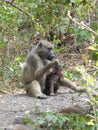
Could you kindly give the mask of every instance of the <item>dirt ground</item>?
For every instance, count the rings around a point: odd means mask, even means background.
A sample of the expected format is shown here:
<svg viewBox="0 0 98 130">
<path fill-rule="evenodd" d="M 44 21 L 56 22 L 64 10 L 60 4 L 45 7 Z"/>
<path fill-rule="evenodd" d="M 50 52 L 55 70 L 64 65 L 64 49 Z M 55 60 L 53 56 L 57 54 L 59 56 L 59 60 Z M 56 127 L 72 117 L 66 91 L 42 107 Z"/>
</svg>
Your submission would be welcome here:
<svg viewBox="0 0 98 130">
<path fill-rule="evenodd" d="M 53 112 L 57 112 L 61 109 L 66 107 L 71 106 L 74 104 L 76 104 L 80 106 L 86 110 L 90 108 L 89 107 L 87 104 L 88 96 L 87 98 L 86 94 L 82 94 L 80 97 L 78 93 L 74 92 L 71 90 L 65 88 L 61 88 L 59 91 L 63 94 L 59 94 L 56 96 L 48 96 L 47 99 L 38 99 L 30 97 L 24 93 L 22 94 L 5 95 L 1 95 L 0 98 L 0 125 L 1 129 L 0 130 L 4 127 L 8 125 L 9 125 L 13 124 L 15 117 L 19 116 L 23 116 L 23 117 L 27 116 L 31 118 L 32 119 L 34 119 L 34 113 L 36 109 L 40 112 L 49 112 L 47 111 Z"/>
</svg>

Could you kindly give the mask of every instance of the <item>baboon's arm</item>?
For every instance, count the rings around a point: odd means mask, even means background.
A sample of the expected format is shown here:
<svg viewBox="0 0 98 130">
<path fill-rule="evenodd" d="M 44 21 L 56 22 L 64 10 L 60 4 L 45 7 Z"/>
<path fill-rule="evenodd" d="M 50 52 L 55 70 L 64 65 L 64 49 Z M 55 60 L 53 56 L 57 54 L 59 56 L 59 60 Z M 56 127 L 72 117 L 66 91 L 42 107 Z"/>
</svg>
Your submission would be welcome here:
<svg viewBox="0 0 98 130">
<path fill-rule="evenodd" d="M 60 85 L 68 88 L 73 90 L 77 92 L 85 92 L 86 90 L 87 89 L 78 87 L 68 79 L 67 78 L 63 78 L 65 79 L 62 79 L 59 81 Z"/>
<path fill-rule="evenodd" d="M 43 67 L 41 70 L 36 71 L 34 78 L 36 80 L 40 80 L 38 79 L 42 78 L 43 75 L 50 69 L 57 64 L 57 61 L 53 61 L 55 62 L 52 62 Z"/>
</svg>

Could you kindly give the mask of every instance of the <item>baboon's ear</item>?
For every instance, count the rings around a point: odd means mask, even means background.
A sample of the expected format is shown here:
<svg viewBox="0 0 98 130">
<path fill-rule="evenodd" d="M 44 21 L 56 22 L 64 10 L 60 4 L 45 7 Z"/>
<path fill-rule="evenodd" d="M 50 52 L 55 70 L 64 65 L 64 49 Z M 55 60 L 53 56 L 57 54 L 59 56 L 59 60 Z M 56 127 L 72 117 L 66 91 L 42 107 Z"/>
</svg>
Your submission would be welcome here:
<svg viewBox="0 0 98 130">
<path fill-rule="evenodd" d="M 41 48 L 42 46 L 42 42 L 39 42 L 38 44 L 38 48 Z"/>
</svg>

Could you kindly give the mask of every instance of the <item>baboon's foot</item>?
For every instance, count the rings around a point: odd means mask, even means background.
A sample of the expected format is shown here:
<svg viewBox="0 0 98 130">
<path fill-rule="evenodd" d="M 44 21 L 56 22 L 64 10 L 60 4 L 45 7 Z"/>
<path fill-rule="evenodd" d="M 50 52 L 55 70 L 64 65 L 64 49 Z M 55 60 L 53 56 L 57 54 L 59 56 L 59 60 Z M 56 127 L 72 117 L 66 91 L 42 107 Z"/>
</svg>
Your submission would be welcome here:
<svg viewBox="0 0 98 130">
<path fill-rule="evenodd" d="M 86 88 L 77 88 L 76 91 L 79 92 L 86 92 Z"/>
<path fill-rule="evenodd" d="M 56 95 L 61 94 L 65 94 L 64 90 L 58 90 L 56 93 Z"/>
<path fill-rule="evenodd" d="M 35 96 L 39 99 L 46 99 L 48 97 L 44 94 L 42 93 Z"/>
<path fill-rule="evenodd" d="M 58 95 L 54 93 L 50 93 L 50 96 L 56 96 Z"/>
</svg>

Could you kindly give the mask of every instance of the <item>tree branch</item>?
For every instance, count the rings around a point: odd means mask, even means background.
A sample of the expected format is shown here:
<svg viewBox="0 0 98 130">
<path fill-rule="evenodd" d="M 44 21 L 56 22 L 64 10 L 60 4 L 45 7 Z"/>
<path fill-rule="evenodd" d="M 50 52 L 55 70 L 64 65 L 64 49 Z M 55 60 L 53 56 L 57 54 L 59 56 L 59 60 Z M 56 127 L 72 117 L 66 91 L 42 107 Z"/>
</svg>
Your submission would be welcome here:
<svg viewBox="0 0 98 130">
<path fill-rule="evenodd" d="M 26 12 L 18 6 L 12 3 L 15 1 L 13 0 L 11 2 L 7 0 L 4 0 L 4 1 L 17 9 L 26 15 L 30 17 L 32 16 L 30 13 Z"/>
<path fill-rule="evenodd" d="M 13 0 L 9 3 L 13 4 L 15 0 Z"/>
<path fill-rule="evenodd" d="M 86 24 L 85 25 L 83 21 L 79 22 L 74 18 L 71 16 L 70 11 L 68 11 L 68 14 L 67 14 L 70 20 L 72 20 L 72 22 L 73 22 L 81 27 L 81 29 L 85 29 L 90 32 L 94 34 L 96 36 L 98 36 L 98 34 L 94 31 L 88 26 Z"/>
</svg>

